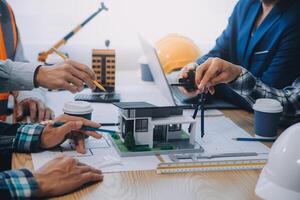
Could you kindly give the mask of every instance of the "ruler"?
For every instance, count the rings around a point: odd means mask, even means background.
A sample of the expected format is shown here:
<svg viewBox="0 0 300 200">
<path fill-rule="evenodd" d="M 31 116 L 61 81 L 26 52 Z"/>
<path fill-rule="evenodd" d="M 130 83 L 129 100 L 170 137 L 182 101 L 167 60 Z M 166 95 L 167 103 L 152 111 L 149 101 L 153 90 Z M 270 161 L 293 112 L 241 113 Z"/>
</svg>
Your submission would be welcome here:
<svg viewBox="0 0 300 200">
<path fill-rule="evenodd" d="M 218 171 L 239 170 L 257 170 L 261 169 L 266 165 L 267 161 L 267 159 L 255 159 L 251 160 L 237 160 L 215 161 L 207 161 L 185 162 L 162 163 L 158 164 L 158 165 L 156 170 L 158 174 L 182 173 L 187 172 L 201 172 Z"/>
</svg>

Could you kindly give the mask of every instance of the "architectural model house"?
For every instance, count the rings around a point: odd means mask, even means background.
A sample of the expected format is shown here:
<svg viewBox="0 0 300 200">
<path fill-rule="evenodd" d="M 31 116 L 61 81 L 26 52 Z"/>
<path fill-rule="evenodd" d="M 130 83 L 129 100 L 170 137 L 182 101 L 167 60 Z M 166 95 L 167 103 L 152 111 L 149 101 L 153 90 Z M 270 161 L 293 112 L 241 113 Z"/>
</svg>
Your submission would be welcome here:
<svg viewBox="0 0 300 200">
<path fill-rule="evenodd" d="M 120 136 L 125 145 L 129 150 L 138 151 L 140 146 L 144 146 L 148 147 L 150 151 L 154 149 L 162 149 L 167 148 L 168 150 L 173 149 L 194 149 L 195 139 L 195 135 L 198 124 L 197 121 L 190 116 L 183 116 L 183 109 L 176 107 L 160 107 L 144 102 L 119 102 L 113 104 L 119 108 L 119 128 Z M 182 129 L 183 124 L 192 124 L 191 132 L 189 134 Z"/>
<path fill-rule="evenodd" d="M 106 90 L 110 92 L 114 91 L 115 87 L 115 50 L 111 49 L 97 50 L 99 49 L 93 49 L 92 54 L 92 67 L 97 77 L 97 81 L 102 85 L 104 86 Z"/>
</svg>

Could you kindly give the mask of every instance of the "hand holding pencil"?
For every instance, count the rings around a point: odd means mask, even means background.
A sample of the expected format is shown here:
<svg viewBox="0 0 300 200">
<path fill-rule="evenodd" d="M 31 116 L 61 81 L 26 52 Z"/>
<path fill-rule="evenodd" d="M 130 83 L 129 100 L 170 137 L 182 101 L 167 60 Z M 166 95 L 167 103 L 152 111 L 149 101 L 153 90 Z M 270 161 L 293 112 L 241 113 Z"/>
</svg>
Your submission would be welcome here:
<svg viewBox="0 0 300 200">
<path fill-rule="evenodd" d="M 64 54 L 60 52 L 55 48 L 52 48 L 53 51 L 65 61 L 69 60 L 68 59 L 65 54 Z M 96 81 L 98 80 L 94 80 L 93 82 L 97 88 L 98 86 L 98 88 L 103 91 L 107 91 L 106 90 L 101 84 Z"/>
<path fill-rule="evenodd" d="M 68 60 L 66 56 L 57 51 L 57 54 L 62 57 L 65 61 L 61 63 L 54 65 L 56 66 L 50 67 L 42 66 L 37 69 L 34 81 L 36 86 L 44 87 L 50 89 L 64 89 L 68 90 L 73 93 L 79 92 L 84 89 L 84 83 L 93 90 L 95 89 L 95 83 L 101 90 L 105 91 L 105 88 L 95 81 L 96 80 L 96 76 L 92 69 L 85 65 L 72 60 Z"/>
<path fill-rule="evenodd" d="M 85 146 L 85 140 L 86 136 L 90 136 L 99 139 L 103 136 L 100 134 L 95 132 L 96 129 L 98 131 L 101 125 L 95 122 L 79 117 L 72 116 L 64 114 L 51 121 L 46 121 L 42 124 L 45 126 L 41 135 L 40 142 L 40 147 L 44 149 L 50 149 L 62 143 L 68 139 L 73 139 L 77 153 L 86 153 Z M 85 127 L 90 129 L 81 129 Z"/>
</svg>

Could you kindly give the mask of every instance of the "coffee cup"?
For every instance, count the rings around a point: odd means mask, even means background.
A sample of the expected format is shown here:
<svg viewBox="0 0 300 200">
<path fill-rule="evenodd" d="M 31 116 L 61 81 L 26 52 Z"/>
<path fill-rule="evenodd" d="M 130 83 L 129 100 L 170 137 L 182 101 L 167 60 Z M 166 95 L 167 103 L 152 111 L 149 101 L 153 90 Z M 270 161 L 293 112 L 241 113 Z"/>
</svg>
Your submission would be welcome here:
<svg viewBox="0 0 300 200">
<path fill-rule="evenodd" d="M 93 109 L 90 103 L 82 101 L 70 101 L 65 103 L 63 108 L 63 112 L 66 114 L 78 117 L 81 117 L 86 119 L 91 120 L 92 116 Z"/>
<path fill-rule="evenodd" d="M 151 72 L 149 66 L 148 62 L 145 56 L 143 56 L 139 58 L 139 62 L 141 70 L 141 78 L 143 81 L 152 82 L 153 82 L 153 77 Z"/>
<path fill-rule="evenodd" d="M 255 104 L 253 105 L 254 113 L 254 130 L 257 137 L 276 138 L 277 136 L 277 132 L 279 121 L 283 111 L 283 107 L 279 101 L 272 99 L 264 98 L 262 99 L 257 99 Z"/>
</svg>

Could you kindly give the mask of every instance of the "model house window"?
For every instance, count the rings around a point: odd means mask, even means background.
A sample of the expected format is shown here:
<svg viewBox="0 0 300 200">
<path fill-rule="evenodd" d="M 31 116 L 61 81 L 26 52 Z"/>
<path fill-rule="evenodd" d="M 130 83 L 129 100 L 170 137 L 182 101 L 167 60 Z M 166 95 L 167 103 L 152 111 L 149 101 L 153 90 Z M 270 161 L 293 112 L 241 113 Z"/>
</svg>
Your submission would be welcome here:
<svg viewBox="0 0 300 200">
<path fill-rule="evenodd" d="M 137 119 L 136 122 L 135 127 L 135 131 L 138 132 L 148 132 L 148 119 Z"/>
<path fill-rule="evenodd" d="M 170 124 L 169 127 L 169 131 L 180 131 L 182 127 L 181 124 Z"/>
</svg>

